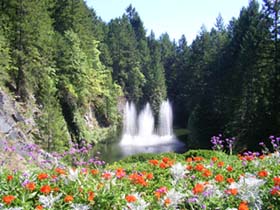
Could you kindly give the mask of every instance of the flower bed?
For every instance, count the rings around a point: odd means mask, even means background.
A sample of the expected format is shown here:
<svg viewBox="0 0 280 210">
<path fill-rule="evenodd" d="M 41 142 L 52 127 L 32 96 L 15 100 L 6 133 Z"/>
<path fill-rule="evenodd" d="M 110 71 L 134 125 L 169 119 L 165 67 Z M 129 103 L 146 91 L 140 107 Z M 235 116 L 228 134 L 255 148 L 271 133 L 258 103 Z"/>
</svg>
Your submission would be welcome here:
<svg viewBox="0 0 280 210">
<path fill-rule="evenodd" d="M 230 210 L 237 209 L 241 210 L 250 209 L 279 209 L 280 203 L 280 173 L 279 162 L 280 158 L 279 151 L 265 156 L 257 156 L 253 153 L 242 156 L 226 155 L 221 152 L 203 151 L 191 151 L 183 155 L 173 154 L 145 155 L 132 158 L 109 165 L 90 168 L 80 167 L 75 169 L 69 168 L 57 168 L 45 170 L 38 170 L 12 173 L 4 170 L 0 174 L 0 184 L 1 188 L 0 195 L 1 202 L 0 209 L 38 209 L 77 209 L 81 210 L 92 209 L 208 209 L 226 209 Z M 201 153 L 201 156 L 193 156 L 194 153 Z M 143 161 L 138 161 L 141 156 Z"/>
<path fill-rule="evenodd" d="M 91 145 L 86 145 L 80 148 L 75 145 L 62 154 L 53 154 L 52 157 L 58 160 L 46 165 L 42 162 L 39 169 L 34 162 L 40 150 L 28 149 L 32 158 L 26 157 L 31 167 L 23 171 L 9 170 L 2 165 L 0 172 L 0 210 L 10 210 L 71 209 L 75 210 L 106 209 L 133 209 L 137 210 L 146 209 L 192 209 L 239 210 L 280 209 L 280 138 L 270 137 L 274 151 L 272 154 L 263 142 L 259 144 L 264 148 L 262 154 L 251 152 L 247 152 L 242 155 L 228 155 L 221 150 L 226 147 L 232 154 L 233 138 L 223 140 L 221 135 L 211 139 L 215 151 L 205 150 L 191 150 L 184 154 L 167 153 L 161 154 L 138 154 L 112 164 L 106 164 L 97 157 L 92 157 L 90 153 Z M 74 164 L 77 168 L 73 168 L 61 163 L 66 162 Z M 4 149 L 10 153 L 14 151 L 10 149 L 7 143 Z M 54 167 L 49 167 L 56 163 Z"/>
</svg>

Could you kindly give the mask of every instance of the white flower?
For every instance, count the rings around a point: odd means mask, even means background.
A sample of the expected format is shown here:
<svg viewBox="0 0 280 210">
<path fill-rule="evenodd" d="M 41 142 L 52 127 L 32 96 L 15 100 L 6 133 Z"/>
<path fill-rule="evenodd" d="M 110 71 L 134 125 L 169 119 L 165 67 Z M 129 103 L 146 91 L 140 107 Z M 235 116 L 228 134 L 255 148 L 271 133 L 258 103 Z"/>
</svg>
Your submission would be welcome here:
<svg viewBox="0 0 280 210">
<path fill-rule="evenodd" d="M 23 207 L 16 207 L 6 208 L 2 208 L 2 206 L 0 206 L 0 209 L 3 210 L 23 210 Z"/>
<path fill-rule="evenodd" d="M 62 194 L 57 195 L 59 196 L 53 197 L 53 195 L 51 194 L 47 196 L 41 195 L 39 197 L 39 201 L 45 209 L 46 208 L 52 208 L 52 207 L 57 200 L 59 200 L 62 195 Z"/>
<path fill-rule="evenodd" d="M 225 210 L 239 210 L 236 208 L 228 208 Z"/>
<path fill-rule="evenodd" d="M 170 202 L 169 207 L 177 207 L 177 206 L 180 202 L 183 197 L 185 197 L 185 195 L 179 192 L 175 191 L 175 189 L 171 189 L 171 190 L 167 192 L 165 196 L 163 198 L 161 202 L 161 203 L 163 206 L 166 199 L 170 199 L 171 203 Z"/>
<path fill-rule="evenodd" d="M 170 170 L 171 172 L 172 177 L 176 180 L 178 180 L 184 177 L 184 176 L 187 171 L 184 166 L 180 163 L 176 163 L 178 164 L 173 165 Z"/>
<path fill-rule="evenodd" d="M 78 181 L 76 180 L 80 181 L 78 179 L 79 171 L 80 170 L 76 169 L 75 170 L 71 168 L 69 168 L 68 180 L 73 181 Z"/>
<path fill-rule="evenodd" d="M 72 209 L 75 210 L 88 210 L 91 208 L 89 206 L 81 204 L 71 204 Z"/>
</svg>

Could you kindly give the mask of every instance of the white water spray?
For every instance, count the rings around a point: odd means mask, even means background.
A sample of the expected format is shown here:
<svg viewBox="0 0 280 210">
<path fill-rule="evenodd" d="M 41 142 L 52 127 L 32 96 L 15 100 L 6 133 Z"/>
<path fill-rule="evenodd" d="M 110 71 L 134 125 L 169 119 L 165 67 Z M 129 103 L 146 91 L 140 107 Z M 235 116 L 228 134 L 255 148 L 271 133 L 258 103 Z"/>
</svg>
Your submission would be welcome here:
<svg viewBox="0 0 280 210">
<path fill-rule="evenodd" d="M 153 114 L 150 105 L 146 104 L 145 108 L 141 111 L 138 117 L 136 111 L 135 107 L 133 103 L 127 103 L 124 114 L 124 128 L 123 135 L 122 139 L 120 143 L 121 145 L 142 146 L 147 146 L 165 144 L 169 144 L 177 141 L 173 135 L 172 122 L 172 109 L 170 103 L 167 101 L 163 101 L 160 107 L 159 120 L 158 134 L 155 131 L 155 122 Z"/>
</svg>

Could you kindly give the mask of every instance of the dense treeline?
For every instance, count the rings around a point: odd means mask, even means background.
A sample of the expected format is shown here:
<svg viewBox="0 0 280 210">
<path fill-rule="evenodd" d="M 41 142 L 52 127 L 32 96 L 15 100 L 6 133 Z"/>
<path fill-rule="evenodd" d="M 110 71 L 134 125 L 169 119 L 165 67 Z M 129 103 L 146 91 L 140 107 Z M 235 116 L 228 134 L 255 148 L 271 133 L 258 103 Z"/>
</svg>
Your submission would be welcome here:
<svg viewBox="0 0 280 210">
<path fill-rule="evenodd" d="M 0 0 L 0 85 L 9 89 L 16 95 L 18 100 L 27 103 L 33 96 L 42 113 L 36 118 L 41 131 L 40 143 L 49 149 L 57 149 L 67 145 L 69 138 L 78 143 L 83 139 L 94 141 L 99 135 L 97 127 L 116 127 L 119 122 L 118 102 L 124 97 L 130 101 L 134 101 L 139 108 L 148 101 L 151 105 L 156 114 L 161 101 L 167 97 L 173 104 L 176 126 L 188 128 L 189 134 L 189 146 L 193 147 L 208 148 L 211 136 L 222 133 L 228 136 L 235 136 L 238 140 L 237 149 L 251 149 L 257 147 L 257 142 L 266 138 L 271 134 L 280 135 L 280 93 L 279 45 L 280 29 L 279 20 L 280 2 L 276 0 L 264 0 L 261 8 L 256 0 L 251 0 L 248 6 L 241 9 L 239 17 L 230 21 L 228 25 L 224 24 L 222 17 L 218 16 L 215 25 L 209 32 L 204 26 L 190 46 L 183 35 L 178 42 L 172 41 L 167 33 L 157 39 L 152 31 L 148 36 L 138 12 L 130 5 L 122 16 L 105 23 L 82 0 L 29 0 Z"/>
</svg>

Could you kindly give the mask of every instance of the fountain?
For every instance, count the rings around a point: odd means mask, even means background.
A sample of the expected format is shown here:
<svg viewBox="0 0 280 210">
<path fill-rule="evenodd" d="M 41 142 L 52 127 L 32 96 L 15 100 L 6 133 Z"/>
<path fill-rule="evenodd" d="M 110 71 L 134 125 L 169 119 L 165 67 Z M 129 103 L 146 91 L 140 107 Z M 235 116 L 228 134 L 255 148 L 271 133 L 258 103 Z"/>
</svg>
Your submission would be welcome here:
<svg viewBox="0 0 280 210">
<path fill-rule="evenodd" d="M 102 155 L 101 157 L 108 162 L 116 161 L 130 155 L 133 155 L 139 153 L 152 153 L 173 152 L 182 153 L 186 151 L 186 145 L 178 140 L 173 133 L 172 120 L 172 109 L 170 103 L 167 101 L 163 101 L 160 107 L 158 119 L 158 127 L 155 126 L 155 119 L 150 106 L 148 103 L 138 114 L 133 103 L 127 103 L 124 110 L 123 125 L 123 132 L 121 140 L 110 144 L 102 144 L 100 148 L 95 147 Z"/>
<path fill-rule="evenodd" d="M 127 102 L 124 113 L 124 129 L 122 138 L 120 142 L 120 146 L 132 146 L 136 147 L 166 145 L 172 145 L 180 143 L 176 139 L 173 134 L 172 123 L 172 110 L 169 101 L 163 101 L 160 107 L 159 118 L 159 125 L 157 129 L 155 129 L 155 122 L 153 114 L 149 103 L 147 103 L 143 110 L 141 110 L 138 116 L 136 112 L 135 105 Z"/>
</svg>

